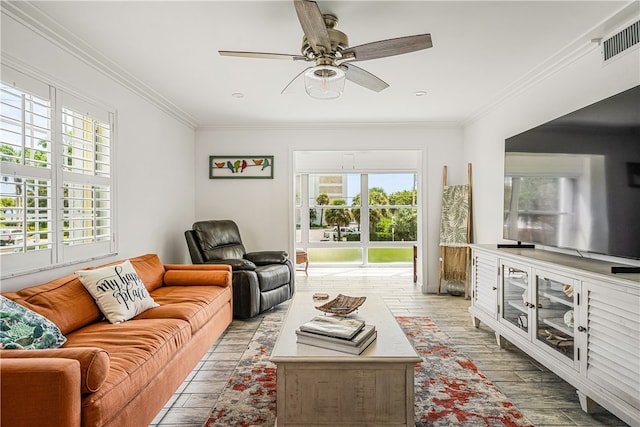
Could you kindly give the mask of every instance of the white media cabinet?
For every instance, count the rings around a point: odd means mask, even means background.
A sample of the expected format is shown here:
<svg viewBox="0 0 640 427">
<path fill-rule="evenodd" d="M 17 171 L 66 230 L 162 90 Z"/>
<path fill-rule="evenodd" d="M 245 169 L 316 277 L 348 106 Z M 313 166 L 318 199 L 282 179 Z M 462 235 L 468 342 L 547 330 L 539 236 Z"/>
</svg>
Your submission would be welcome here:
<svg viewBox="0 0 640 427">
<path fill-rule="evenodd" d="M 576 388 L 583 410 L 590 412 L 596 402 L 632 426 L 640 426 L 640 274 L 611 274 L 612 263 L 538 249 L 499 248 L 495 245 L 472 245 L 471 288 L 471 305 L 469 310 L 476 328 L 482 322 L 495 331 L 498 345 L 503 346 L 505 339 L 518 347 Z"/>
</svg>

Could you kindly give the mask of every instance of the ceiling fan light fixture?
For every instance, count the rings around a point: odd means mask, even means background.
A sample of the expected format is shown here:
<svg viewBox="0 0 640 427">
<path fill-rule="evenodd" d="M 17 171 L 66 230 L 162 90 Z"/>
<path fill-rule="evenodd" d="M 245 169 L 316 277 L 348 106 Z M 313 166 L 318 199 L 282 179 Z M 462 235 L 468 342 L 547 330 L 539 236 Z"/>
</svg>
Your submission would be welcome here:
<svg viewBox="0 0 640 427">
<path fill-rule="evenodd" d="M 341 69 L 332 65 L 317 65 L 306 71 L 304 75 L 305 89 L 308 95 L 313 98 L 326 100 L 339 98 L 343 91 L 345 83 L 345 72 Z"/>
</svg>

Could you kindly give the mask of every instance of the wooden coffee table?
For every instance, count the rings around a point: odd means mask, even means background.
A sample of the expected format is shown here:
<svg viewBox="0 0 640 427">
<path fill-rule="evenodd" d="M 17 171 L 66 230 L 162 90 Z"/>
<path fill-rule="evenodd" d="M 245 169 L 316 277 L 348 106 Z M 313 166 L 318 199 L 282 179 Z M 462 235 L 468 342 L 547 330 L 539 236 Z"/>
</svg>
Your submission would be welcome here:
<svg viewBox="0 0 640 427">
<path fill-rule="evenodd" d="M 294 426 L 414 426 L 414 367 L 421 360 L 382 299 L 374 295 L 367 295 L 367 300 L 352 316 L 375 326 L 379 336 L 361 355 L 355 355 L 297 343 L 295 329 L 315 316 L 324 314 L 313 307 L 325 303 L 313 301 L 312 292 L 296 292 L 271 355 L 271 359 L 277 366 L 277 427 Z M 348 296 L 364 296 L 360 294 Z"/>
</svg>

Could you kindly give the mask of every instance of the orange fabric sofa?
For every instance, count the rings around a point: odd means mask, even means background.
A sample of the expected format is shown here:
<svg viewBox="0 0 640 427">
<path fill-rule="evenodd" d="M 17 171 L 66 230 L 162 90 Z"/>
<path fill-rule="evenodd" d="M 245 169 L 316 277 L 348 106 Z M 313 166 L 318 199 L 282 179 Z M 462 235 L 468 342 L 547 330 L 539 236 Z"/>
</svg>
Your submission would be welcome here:
<svg viewBox="0 0 640 427">
<path fill-rule="evenodd" d="M 92 298 L 75 274 L 40 285 L 2 295 L 46 317 L 58 326 L 67 339 L 62 348 L 33 350 L 0 350 L 0 425 L 19 427 L 71 427 L 82 426 L 139 427 L 148 425 L 216 340 L 232 321 L 232 284 L 231 267 L 224 265 L 181 265 L 163 264 L 155 254 L 148 254 L 130 260 L 138 275 L 159 307 L 150 309 L 123 323 L 113 324 L 106 321 Z"/>
</svg>

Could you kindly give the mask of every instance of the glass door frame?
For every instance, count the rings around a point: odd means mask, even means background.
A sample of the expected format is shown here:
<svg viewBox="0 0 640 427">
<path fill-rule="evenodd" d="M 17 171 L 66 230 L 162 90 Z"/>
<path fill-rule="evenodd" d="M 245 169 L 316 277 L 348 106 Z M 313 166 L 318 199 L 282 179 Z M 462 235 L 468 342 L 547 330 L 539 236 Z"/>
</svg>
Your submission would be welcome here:
<svg viewBox="0 0 640 427">
<path fill-rule="evenodd" d="M 414 261 L 387 263 L 369 263 L 369 248 L 412 248 L 416 246 L 420 249 L 420 232 L 423 201 L 420 196 L 420 174 L 418 170 L 388 171 L 380 171 L 372 170 L 367 172 L 361 171 L 350 171 L 338 172 L 334 171 L 320 172 L 302 172 L 294 171 L 294 239 L 295 247 L 306 251 L 310 248 L 338 249 L 349 248 L 361 248 L 361 262 L 349 263 L 323 263 L 322 266 L 332 267 L 339 266 L 394 267 L 411 267 Z M 308 213 L 312 207 L 309 202 L 309 175 L 360 175 L 360 205 L 356 208 L 360 210 L 360 241 L 324 242 L 309 242 L 309 231 L 311 227 L 311 222 Z M 382 175 L 386 174 L 401 174 L 414 175 L 414 188 L 418 198 L 415 205 L 374 205 L 375 208 L 388 209 L 415 208 L 417 220 L 416 229 L 416 241 L 371 241 L 369 233 L 370 228 L 369 175 Z M 343 208 L 336 207 L 340 209 L 352 209 L 352 205 L 347 205 Z M 295 190 L 299 184 L 301 192 Z M 330 205 L 325 205 L 329 208 L 337 208 Z M 300 223 L 300 230 L 296 227 Z"/>
</svg>

